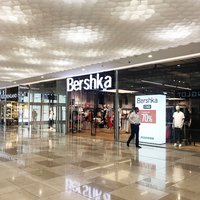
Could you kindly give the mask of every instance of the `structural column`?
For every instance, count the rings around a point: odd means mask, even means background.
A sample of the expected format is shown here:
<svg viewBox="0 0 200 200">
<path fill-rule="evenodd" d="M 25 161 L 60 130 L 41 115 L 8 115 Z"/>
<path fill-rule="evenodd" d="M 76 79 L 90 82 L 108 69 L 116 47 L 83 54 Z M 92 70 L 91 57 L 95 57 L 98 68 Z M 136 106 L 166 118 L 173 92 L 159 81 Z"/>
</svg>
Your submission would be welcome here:
<svg viewBox="0 0 200 200">
<path fill-rule="evenodd" d="M 114 139 L 115 141 L 119 141 L 119 111 L 118 113 L 119 107 L 119 95 L 118 80 L 118 70 L 116 70 L 115 73 L 115 87 L 116 91 L 115 96 L 115 125 L 114 129 L 115 127 L 114 131 L 115 129 L 114 135 Z"/>
</svg>

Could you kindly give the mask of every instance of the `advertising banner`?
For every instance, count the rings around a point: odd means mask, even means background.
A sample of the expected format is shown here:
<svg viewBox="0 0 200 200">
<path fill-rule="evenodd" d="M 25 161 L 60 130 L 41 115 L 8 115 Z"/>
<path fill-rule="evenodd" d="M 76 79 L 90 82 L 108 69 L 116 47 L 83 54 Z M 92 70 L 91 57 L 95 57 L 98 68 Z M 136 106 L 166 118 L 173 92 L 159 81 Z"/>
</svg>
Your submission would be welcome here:
<svg viewBox="0 0 200 200">
<path fill-rule="evenodd" d="M 136 107 L 138 107 L 140 111 L 139 113 L 140 117 L 140 123 L 141 123 L 140 127 L 139 138 L 140 142 L 151 143 L 158 144 L 162 144 L 166 143 L 166 96 L 164 95 L 146 95 L 142 96 L 137 96 L 135 97 L 135 101 Z"/>
</svg>

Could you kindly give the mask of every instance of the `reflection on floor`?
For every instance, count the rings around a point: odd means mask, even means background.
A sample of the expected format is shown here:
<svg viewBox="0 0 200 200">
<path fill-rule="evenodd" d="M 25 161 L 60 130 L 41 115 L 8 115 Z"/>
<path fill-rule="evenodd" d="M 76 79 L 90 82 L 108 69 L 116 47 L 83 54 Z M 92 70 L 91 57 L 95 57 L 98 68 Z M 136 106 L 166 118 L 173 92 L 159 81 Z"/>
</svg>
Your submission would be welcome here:
<svg viewBox="0 0 200 200">
<path fill-rule="evenodd" d="M 80 132 L 73 134 L 75 135 L 83 137 L 87 137 L 97 139 L 101 139 L 110 141 L 114 141 L 114 129 L 106 129 L 102 128 L 104 129 L 97 129 L 96 131 L 96 135 L 91 136 L 91 131 L 89 130 L 83 130 Z M 195 146 L 192 142 L 191 145 L 184 145 L 183 143 L 182 147 L 174 147 L 174 143 L 167 142 L 166 144 L 157 145 L 155 144 L 150 144 L 150 146 L 154 146 L 166 148 L 170 148 L 180 150 L 184 150 L 200 152 L 200 144 L 198 143 L 195 144 Z M 119 141 L 125 143 L 128 139 L 130 135 L 130 133 L 126 133 L 121 131 L 119 135 Z M 143 145 L 149 146 L 149 144 L 145 144 Z"/>
<path fill-rule="evenodd" d="M 133 144 L 128 148 L 125 143 L 119 143 L 112 141 L 100 139 L 96 137 L 82 137 L 77 134 L 66 136 L 47 129 L 39 129 L 15 128 L 6 130 L 2 128 L 0 132 L 0 199 L 3 200 L 72 200 L 82 200 L 86 199 L 99 200 L 200 200 L 200 194 L 199 186 L 200 178 L 200 155 L 198 152 L 184 151 L 178 151 L 173 149 L 153 147 L 142 145 L 142 149 L 136 149 Z"/>
</svg>

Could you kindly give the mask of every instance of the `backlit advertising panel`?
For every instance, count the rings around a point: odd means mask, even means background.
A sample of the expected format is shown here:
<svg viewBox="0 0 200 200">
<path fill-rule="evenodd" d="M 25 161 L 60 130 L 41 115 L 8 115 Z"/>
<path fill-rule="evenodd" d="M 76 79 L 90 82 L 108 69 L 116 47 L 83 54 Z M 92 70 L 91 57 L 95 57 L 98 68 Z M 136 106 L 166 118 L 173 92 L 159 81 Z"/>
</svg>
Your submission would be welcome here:
<svg viewBox="0 0 200 200">
<path fill-rule="evenodd" d="M 166 96 L 164 95 L 145 95 L 141 96 L 136 96 L 135 99 L 135 103 L 136 107 L 138 107 L 140 111 L 139 113 L 140 117 L 140 127 L 139 138 L 140 142 L 151 143 L 158 144 L 162 144 L 166 143 Z"/>
</svg>

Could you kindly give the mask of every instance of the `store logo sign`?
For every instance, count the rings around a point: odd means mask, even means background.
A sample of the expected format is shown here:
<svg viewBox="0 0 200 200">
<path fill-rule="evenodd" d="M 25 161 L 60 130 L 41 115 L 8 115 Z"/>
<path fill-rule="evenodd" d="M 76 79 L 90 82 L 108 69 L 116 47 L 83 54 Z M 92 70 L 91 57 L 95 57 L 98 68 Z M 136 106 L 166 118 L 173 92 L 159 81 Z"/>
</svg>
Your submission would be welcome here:
<svg viewBox="0 0 200 200">
<path fill-rule="evenodd" d="M 175 97 L 180 98 L 200 98 L 200 90 L 193 90 L 191 91 L 179 91 L 175 92 Z"/>
<path fill-rule="evenodd" d="M 0 99 L 3 99 L 1 100 L 6 99 L 16 99 L 18 96 L 18 94 L 8 94 L 4 95 L 6 94 L 1 94 L 0 97 Z"/>
<path fill-rule="evenodd" d="M 112 87 L 112 77 L 110 76 L 101 77 L 100 74 L 96 74 L 96 75 L 94 78 L 93 75 L 90 75 L 89 78 L 78 80 L 74 80 L 74 78 L 67 78 L 67 90 L 68 92 L 73 91 L 79 91 L 83 89 L 86 90 L 91 90 L 96 89 L 105 90 Z"/>
<path fill-rule="evenodd" d="M 156 98 L 151 97 L 147 98 L 142 98 L 138 97 L 137 100 L 138 105 L 139 104 L 150 103 L 158 103 L 158 99 Z"/>
</svg>

